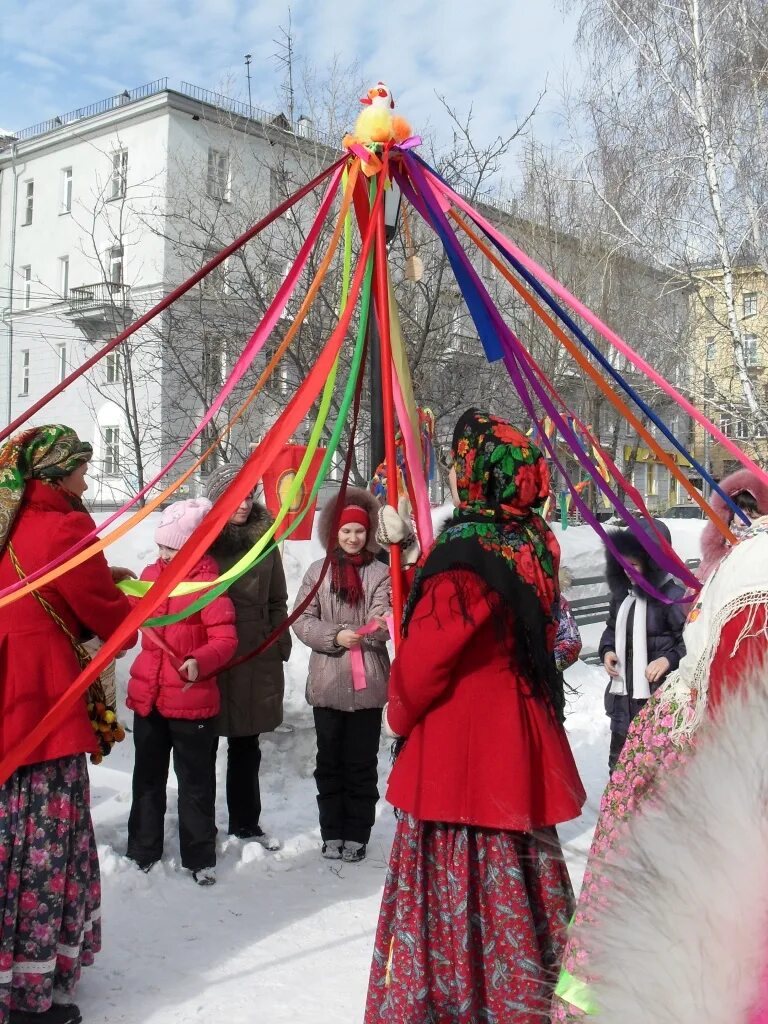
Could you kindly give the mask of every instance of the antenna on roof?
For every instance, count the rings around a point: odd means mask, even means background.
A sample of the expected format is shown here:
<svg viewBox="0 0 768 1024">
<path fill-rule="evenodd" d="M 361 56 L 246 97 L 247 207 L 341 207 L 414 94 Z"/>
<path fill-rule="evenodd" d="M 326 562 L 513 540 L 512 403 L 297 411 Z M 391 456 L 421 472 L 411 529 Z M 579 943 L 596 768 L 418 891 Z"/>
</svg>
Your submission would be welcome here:
<svg viewBox="0 0 768 1024">
<path fill-rule="evenodd" d="M 287 100 L 289 120 L 292 128 L 295 120 L 295 99 L 293 81 L 293 71 L 294 53 L 292 29 L 291 10 L 290 5 L 288 9 L 288 25 L 287 30 L 281 25 L 279 29 L 283 37 L 281 40 L 272 40 L 279 48 L 279 52 L 272 56 L 286 71 L 286 77 L 284 83 L 284 88 Z"/>
</svg>

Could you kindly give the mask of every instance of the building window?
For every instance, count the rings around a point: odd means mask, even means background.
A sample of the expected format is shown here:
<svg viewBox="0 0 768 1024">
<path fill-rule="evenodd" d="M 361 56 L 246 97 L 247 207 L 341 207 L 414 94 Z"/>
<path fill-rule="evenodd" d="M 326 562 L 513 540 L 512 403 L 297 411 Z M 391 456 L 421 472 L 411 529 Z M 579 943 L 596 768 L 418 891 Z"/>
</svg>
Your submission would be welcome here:
<svg viewBox="0 0 768 1024">
<path fill-rule="evenodd" d="M 61 173 L 61 208 L 60 212 L 63 214 L 71 213 L 72 203 L 72 167 L 64 168 Z"/>
<path fill-rule="evenodd" d="M 32 224 L 33 220 L 34 194 L 34 180 L 29 180 L 25 182 L 25 200 L 23 225 L 27 226 Z"/>
<path fill-rule="evenodd" d="M 655 496 L 657 493 L 657 466 L 653 463 L 648 463 L 646 467 L 646 494 L 649 496 Z"/>
<path fill-rule="evenodd" d="M 112 181 L 111 196 L 112 200 L 126 197 L 127 187 L 128 153 L 127 149 L 121 149 L 112 154 Z"/>
<path fill-rule="evenodd" d="M 31 290 L 32 274 L 30 265 L 20 268 L 23 279 L 23 309 L 29 309 L 31 304 Z"/>
<path fill-rule="evenodd" d="M 123 246 L 116 246 L 109 250 L 109 280 L 112 285 L 120 286 L 123 282 Z"/>
<path fill-rule="evenodd" d="M 106 379 L 107 383 L 116 383 L 122 381 L 122 370 L 119 356 L 117 352 L 113 351 L 106 355 Z"/>
<path fill-rule="evenodd" d="M 732 427 L 732 421 L 730 415 L 721 415 L 720 420 L 720 429 L 722 433 L 726 436 L 730 436 Z"/>
<path fill-rule="evenodd" d="M 753 292 L 743 294 L 743 316 L 746 317 L 755 316 L 757 313 L 757 293 Z"/>
<path fill-rule="evenodd" d="M 715 336 L 709 336 L 706 340 L 706 360 L 707 364 L 711 364 L 715 361 L 717 353 L 717 344 Z"/>
<path fill-rule="evenodd" d="M 29 396 L 29 379 L 30 355 L 29 350 L 25 350 L 21 351 L 22 361 L 21 387 L 20 396 Z"/>
<path fill-rule="evenodd" d="M 208 154 L 207 184 L 206 191 L 208 196 L 214 200 L 226 202 L 230 201 L 231 182 L 230 175 L 230 163 L 228 153 L 209 147 Z"/>
<path fill-rule="evenodd" d="M 58 375 L 60 383 L 66 379 L 67 373 L 67 348 L 65 343 L 61 343 L 57 345 L 58 361 Z"/>
<path fill-rule="evenodd" d="M 713 295 L 708 295 L 705 299 L 705 306 L 708 313 L 712 316 L 714 316 L 715 296 Z"/>
<path fill-rule="evenodd" d="M 715 390 L 714 385 L 714 381 L 711 376 L 707 375 L 704 379 L 703 393 L 705 398 L 710 399 L 714 397 Z"/>
<path fill-rule="evenodd" d="M 64 256 L 59 259 L 60 271 L 60 292 L 62 299 L 67 299 L 69 290 L 69 256 Z"/>
<path fill-rule="evenodd" d="M 746 439 L 748 436 L 748 427 L 746 419 L 738 419 L 735 424 L 736 430 L 735 436 L 740 439 Z"/>
<path fill-rule="evenodd" d="M 119 474 L 120 468 L 120 434 L 118 426 L 105 427 L 104 434 L 105 447 L 104 452 L 104 474 L 107 476 L 115 476 Z"/>
<path fill-rule="evenodd" d="M 744 350 L 745 362 L 747 367 L 754 367 L 758 365 L 758 339 L 756 335 L 747 333 L 744 337 Z"/>
</svg>

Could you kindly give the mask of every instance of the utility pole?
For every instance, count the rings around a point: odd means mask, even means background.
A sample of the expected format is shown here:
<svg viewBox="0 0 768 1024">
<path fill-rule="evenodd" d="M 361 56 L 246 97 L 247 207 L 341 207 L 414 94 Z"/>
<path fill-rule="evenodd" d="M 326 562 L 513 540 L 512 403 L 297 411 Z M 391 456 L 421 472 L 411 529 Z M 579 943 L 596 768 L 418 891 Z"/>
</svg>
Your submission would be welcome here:
<svg viewBox="0 0 768 1024">
<path fill-rule="evenodd" d="M 293 77 L 294 52 L 292 30 L 291 10 L 289 5 L 288 10 L 288 25 L 287 30 L 280 25 L 280 31 L 283 37 L 281 40 L 272 40 L 280 51 L 272 56 L 285 70 L 286 75 L 284 86 L 287 101 L 289 121 L 293 129 L 295 118 L 295 99 Z"/>
<path fill-rule="evenodd" d="M 252 117 L 252 107 L 251 84 L 250 64 L 251 66 L 252 55 L 249 53 L 245 55 L 245 61 L 247 80 L 248 96 L 249 116 Z"/>
</svg>

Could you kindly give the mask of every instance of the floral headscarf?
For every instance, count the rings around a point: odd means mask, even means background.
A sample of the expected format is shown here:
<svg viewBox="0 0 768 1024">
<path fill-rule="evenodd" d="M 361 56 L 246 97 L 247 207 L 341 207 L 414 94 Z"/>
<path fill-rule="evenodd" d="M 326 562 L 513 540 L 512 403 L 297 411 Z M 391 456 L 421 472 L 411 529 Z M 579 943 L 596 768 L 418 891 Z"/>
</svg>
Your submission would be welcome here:
<svg viewBox="0 0 768 1024">
<path fill-rule="evenodd" d="M 92 446 L 80 440 L 74 430 L 60 423 L 27 430 L 9 439 L 0 449 L 0 552 L 5 547 L 17 514 L 22 502 L 27 480 L 36 479 L 54 482 L 68 475 L 92 457 Z"/>
<path fill-rule="evenodd" d="M 439 573 L 467 569 L 480 576 L 494 607 L 500 638 L 512 638 L 511 655 L 519 670 L 526 674 L 532 693 L 548 699 L 559 715 L 564 705 L 562 677 L 555 668 L 553 651 L 558 619 L 559 590 L 557 581 L 560 555 L 558 542 L 536 509 L 549 495 L 550 482 L 547 464 L 538 447 L 504 420 L 470 409 L 461 417 L 454 432 L 452 450 L 460 502 L 415 579 L 404 616 L 404 630 L 422 593 L 424 581 Z"/>
</svg>

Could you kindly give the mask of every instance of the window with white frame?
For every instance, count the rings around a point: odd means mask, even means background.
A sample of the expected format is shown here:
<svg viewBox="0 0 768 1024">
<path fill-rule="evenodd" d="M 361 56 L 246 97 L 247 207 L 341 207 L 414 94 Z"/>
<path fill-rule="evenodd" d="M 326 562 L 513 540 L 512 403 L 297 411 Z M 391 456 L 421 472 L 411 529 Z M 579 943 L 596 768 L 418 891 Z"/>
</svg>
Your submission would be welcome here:
<svg viewBox="0 0 768 1024">
<path fill-rule="evenodd" d="M 23 226 L 31 225 L 33 221 L 34 197 L 34 182 L 31 178 L 24 183 L 24 215 Z"/>
<path fill-rule="evenodd" d="M 757 335 L 747 333 L 744 337 L 744 350 L 745 362 L 748 367 L 754 367 L 758 365 L 758 340 Z"/>
<path fill-rule="evenodd" d="M 21 355 L 21 379 L 20 396 L 29 396 L 30 350 L 22 350 Z"/>
<path fill-rule="evenodd" d="M 112 154 L 112 160 L 111 198 L 116 199 L 125 198 L 127 191 L 128 153 L 128 149 L 119 149 Z"/>
<path fill-rule="evenodd" d="M 720 422 L 719 426 L 722 433 L 727 436 L 730 436 L 732 428 L 732 420 L 730 416 L 724 414 L 720 416 Z"/>
<path fill-rule="evenodd" d="M 758 297 L 756 292 L 751 292 L 743 294 L 743 316 L 745 317 L 756 316 L 758 309 Z"/>
<path fill-rule="evenodd" d="M 231 193 L 231 175 L 229 153 L 209 146 L 208 153 L 208 162 L 206 192 L 209 197 L 217 201 L 229 202 Z"/>
<path fill-rule="evenodd" d="M 57 345 L 57 355 L 58 377 L 60 383 L 64 381 L 67 375 L 67 348 L 66 343 L 61 343 Z"/>
<path fill-rule="evenodd" d="M 119 474 L 120 470 L 120 460 L 121 456 L 120 447 L 120 428 L 116 426 L 104 427 L 104 458 L 103 471 L 106 476 L 115 476 Z"/>
<path fill-rule="evenodd" d="M 23 309 L 29 309 L 31 304 L 31 291 L 32 275 L 31 266 L 25 266 L 20 268 L 23 280 Z"/>
<path fill-rule="evenodd" d="M 717 353 L 717 342 L 715 336 L 709 336 L 706 340 L 706 363 L 711 364 L 715 361 Z"/>
<path fill-rule="evenodd" d="M 107 383 L 119 383 L 122 379 L 122 369 L 119 354 L 115 351 L 108 353 L 105 360 L 106 368 L 106 379 Z"/>
<path fill-rule="evenodd" d="M 123 263 L 124 255 L 122 246 L 115 246 L 109 250 L 109 280 L 112 285 L 122 285 L 123 281 Z"/>
<path fill-rule="evenodd" d="M 748 425 L 746 419 L 737 419 L 735 425 L 735 436 L 740 439 L 746 439 L 748 436 Z"/>
<path fill-rule="evenodd" d="M 72 205 L 72 168 L 68 167 L 61 170 L 61 207 L 60 212 L 63 214 L 71 213 Z"/>
<path fill-rule="evenodd" d="M 62 299 L 67 299 L 69 291 L 69 256 L 64 256 L 59 258 L 59 268 L 60 292 Z"/>
</svg>

